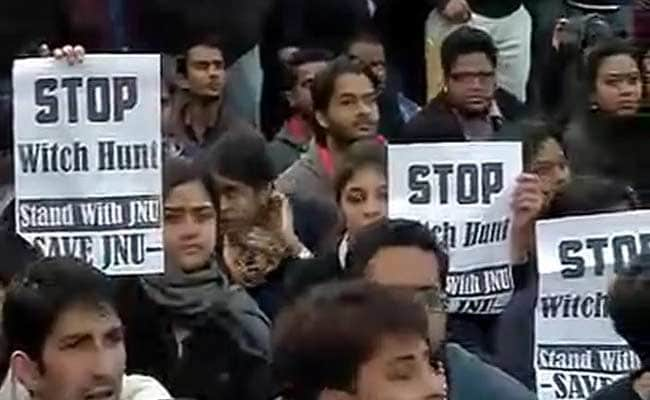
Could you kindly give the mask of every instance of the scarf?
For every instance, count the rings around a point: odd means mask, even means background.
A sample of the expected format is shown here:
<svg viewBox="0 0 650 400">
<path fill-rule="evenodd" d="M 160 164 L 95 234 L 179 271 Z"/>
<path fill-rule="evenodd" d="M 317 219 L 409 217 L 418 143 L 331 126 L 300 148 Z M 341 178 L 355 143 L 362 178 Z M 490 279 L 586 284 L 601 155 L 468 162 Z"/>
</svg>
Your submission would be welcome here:
<svg viewBox="0 0 650 400">
<path fill-rule="evenodd" d="M 141 284 L 148 296 L 158 305 L 162 307 L 170 313 L 174 322 L 186 328 L 190 328 L 207 317 L 212 319 L 217 318 L 219 322 L 239 345 L 242 350 L 250 354 L 268 359 L 270 355 L 270 322 L 268 318 L 260 309 L 256 302 L 239 286 L 230 285 L 217 262 L 213 260 L 208 268 L 191 273 L 184 273 L 179 267 L 166 268 L 165 275 L 150 276 L 141 278 Z"/>
<path fill-rule="evenodd" d="M 265 209 L 260 215 L 252 228 L 246 230 L 229 232 L 225 236 L 224 245 L 227 249 L 226 264 L 231 279 L 237 284 L 249 288 L 257 287 L 267 282 L 267 276 L 278 268 L 284 259 L 295 255 L 285 239 L 281 236 L 283 197 L 279 192 L 273 192 Z"/>
</svg>

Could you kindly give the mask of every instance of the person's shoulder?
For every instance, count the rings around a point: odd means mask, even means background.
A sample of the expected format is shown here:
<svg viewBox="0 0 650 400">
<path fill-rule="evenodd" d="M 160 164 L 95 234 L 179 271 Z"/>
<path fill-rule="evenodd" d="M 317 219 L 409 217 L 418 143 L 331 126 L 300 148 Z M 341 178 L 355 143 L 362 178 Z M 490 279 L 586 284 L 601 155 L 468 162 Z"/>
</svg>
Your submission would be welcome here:
<svg viewBox="0 0 650 400">
<path fill-rule="evenodd" d="M 405 124 L 402 129 L 399 137 L 395 142 L 407 144 L 422 142 L 434 142 L 443 141 L 447 136 L 451 136 L 455 134 L 461 135 L 461 132 L 456 132 L 456 124 L 455 117 L 451 111 L 445 106 L 442 99 L 442 95 L 433 99 Z"/>
<path fill-rule="evenodd" d="M 485 362 L 475 355 L 470 353 L 459 345 L 451 343 L 446 346 L 447 368 L 450 378 L 452 392 L 455 398 L 480 398 L 484 400 L 533 400 L 537 397 L 521 383 L 496 367 Z M 481 386 L 477 386 L 476 382 L 481 382 Z"/>
<path fill-rule="evenodd" d="M 522 102 L 513 94 L 502 88 L 498 88 L 495 94 L 495 99 L 499 108 L 506 120 L 515 120 L 520 119 L 528 113 L 528 109 L 526 105 Z"/>
<path fill-rule="evenodd" d="M 172 397 L 167 390 L 157 380 L 152 377 L 140 375 L 129 375 L 123 377 L 122 394 L 119 400 L 140 400 L 167 399 Z"/>
<path fill-rule="evenodd" d="M 591 395 L 588 400 L 641 400 L 634 390 L 631 378 L 627 376 L 618 380 L 611 385 L 603 388 Z"/>
</svg>

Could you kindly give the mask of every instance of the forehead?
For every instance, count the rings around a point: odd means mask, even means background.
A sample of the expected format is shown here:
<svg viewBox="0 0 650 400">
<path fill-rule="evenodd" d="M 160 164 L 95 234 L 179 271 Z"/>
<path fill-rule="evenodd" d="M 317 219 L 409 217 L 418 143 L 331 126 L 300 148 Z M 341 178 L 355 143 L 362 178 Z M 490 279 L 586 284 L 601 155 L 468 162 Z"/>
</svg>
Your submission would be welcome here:
<svg viewBox="0 0 650 400">
<path fill-rule="evenodd" d="M 384 56 L 384 48 L 382 44 L 378 43 L 373 43 L 364 41 L 360 41 L 352 44 L 350 47 L 348 52 L 351 54 L 359 57 L 364 56 Z"/>
<path fill-rule="evenodd" d="M 452 65 L 452 70 L 457 71 L 463 70 L 464 71 L 474 71 L 493 70 L 494 66 L 486 54 L 482 52 L 476 52 L 472 53 L 464 54 L 458 56 L 455 61 Z"/>
<path fill-rule="evenodd" d="M 165 207 L 180 205 L 200 203 L 211 203 L 210 196 L 203 183 L 197 180 L 197 181 L 186 182 L 173 188 L 165 200 Z"/>
<path fill-rule="evenodd" d="M 198 45 L 193 47 L 189 50 L 187 55 L 189 61 L 216 61 L 214 60 L 223 61 L 223 56 L 221 50 L 217 48 L 204 45 Z"/>
<path fill-rule="evenodd" d="M 231 179 L 223 175 L 217 174 L 213 174 L 214 178 L 220 188 L 233 188 L 240 189 L 251 188 L 243 182 Z"/>
<path fill-rule="evenodd" d="M 564 152 L 558 141 L 554 138 L 550 137 L 543 141 L 540 145 L 535 158 L 545 158 L 559 156 L 563 156 Z"/>
<path fill-rule="evenodd" d="M 333 93 L 333 97 L 335 97 L 347 94 L 362 96 L 373 93 L 375 89 L 370 79 L 364 74 L 345 73 L 339 76 L 335 81 Z"/>
<path fill-rule="evenodd" d="M 110 305 L 105 303 L 101 304 L 84 304 L 78 303 L 65 308 L 56 320 L 50 332 L 49 339 L 56 340 L 67 336 L 78 335 L 91 335 L 102 334 L 107 331 L 121 326 L 121 322 L 114 308 Z"/>
<path fill-rule="evenodd" d="M 373 281 L 383 285 L 422 288 L 440 286 L 440 268 L 436 255 L 431 251 L 426 251 L 416 247 L 405 246 L 381 248 L 369 262 L 368 269 L 368 278 Z"/>
<path fill-rule="evenodd" d="M 630 56 L 626 54 L 621 54 L 619 55 L 615 55 L 604 58 L 601 63 L 599 69 L 599 74 L 627 73 L 638 72 L 639 70 L 638 66 L 635 60 Z"/>
<path fill-rule="evenodd" d="M 381 171 L 379 167 L 371 165 L 365 165 L 353 172 L 353 173 L 344 188 L 348 190 L 353 189 L 369 184 L 386 185 L 387 181 L 385 174 Z"/>
<path fill-rule="evenodd" d="M 309 62 L 302 64 L 298 65 L 296 68 L 297 75 L 300 77 L 306 77 L 315 75 L 319 72 L 323 70 L 328 64 L 324 61 L 316 61 L 314 62 Z"/>
</svg>

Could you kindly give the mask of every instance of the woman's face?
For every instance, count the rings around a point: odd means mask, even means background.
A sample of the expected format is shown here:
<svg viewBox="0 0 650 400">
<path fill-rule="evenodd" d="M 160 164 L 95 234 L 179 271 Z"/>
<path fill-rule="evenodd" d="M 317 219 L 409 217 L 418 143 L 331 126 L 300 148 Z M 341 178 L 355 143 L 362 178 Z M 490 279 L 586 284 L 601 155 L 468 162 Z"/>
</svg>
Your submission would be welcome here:
<svg viewBox="0 0 650 400">
<path fill-rule="evenodd" d="M 340 202 L 340 206 L 346 221 L 346 226 L 348 233 L 354 235 L 362 228 L 387 216 L 387 182 L 385 174 L 381 172 L 375 167 L 369 166 L 356 171 L 344 187 L 341 194 Z"/>
<path fill-rule="evenodd" d="M 595 85 L 595 92 L 593 100 L 601 111 L 610 114 L 621 116 L 633 115 L 637 113 L 642 96 L 642 84 L 639 67 L 636 61 L 630 55 L 614 55 L 603 59 L 597 73 Z"/>
<path fill-rule="evenodd" d="M 553 198 L 570 180 L 570 171 L 568 162 L 564 152 L 558 141 L 553 138 L 549 138 L 542 143 L 533 160 L 530 171 L 539 176 L 542 183 L 542 189 L 546 199 L 547 205 Z"/>
<path fill-rule="evenodd" d="M 193 181 L 179 185 L 172 189 L 166 199 L 164 206 L 165 225 L 164 230 L 164 240 L 166 260 L 175 266 L 180 268 L 185 272 L 195 271 L 206 266 L 216 246 L 217 236 L 217 215 L 214 204 L 204 185 L 199 181 Z"/>
</svg>

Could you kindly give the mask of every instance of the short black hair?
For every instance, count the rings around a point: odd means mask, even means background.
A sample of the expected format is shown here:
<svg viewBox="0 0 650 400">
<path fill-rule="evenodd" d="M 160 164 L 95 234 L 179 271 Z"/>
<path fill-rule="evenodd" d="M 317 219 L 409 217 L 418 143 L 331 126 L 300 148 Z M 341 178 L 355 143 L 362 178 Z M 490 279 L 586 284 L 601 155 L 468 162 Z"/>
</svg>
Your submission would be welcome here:
<svg viewBox="0 0 650 400">
<path fill-rule="evenodd" d="M 328 108 L 335 90 L 336 82 L 341 76 L 349 74 L 366 76 L 374 86 L 377 82 L 365 67 L 345 56 L 339 56 L 328 64 L 325 69 L 321 71 L 316 75 L 311 91 L 314 112 L 318 111 L 325 112 Z M 318 123 L 314 121 L 315 138 L 318 143 L 323 144 L 325 140 L 325 133 Z"/>
<path fill-rule="evenodd" d="M 498 56 L 498 50 L 491 36 L 485 31 L 475 28 L 467 26 L 462 26 L 451 33 L 444 39 L 441 49 L 441 60 L 443 71 L 446 76 L 450 74 L 452 67 L 459 57 L 465 55 L 473 53 L 484 53 L 492 64 L 496 67 Z"/>
<path fill-rule="evenodd" d="M 204 169 L 200 162 L 184 158 L 168 156 L 164 159 L 163 168 L 163 201 L 165 201 L 175 187 L 192 182 L 200 182 L 208 193 L 213 204 L 217 212 L 219 211 L 219 193 L 216 183 L 208 171 Z"/>
<path fill-rule="evenodd" d="M 304 48 L 292 53 L 284 67 L 284 76 L 283 83 L 284 90 L 290 90 L 295 86 L 298 81 L 297 69 L 301 66 L 309 63 L 324 62 L 330 62 L 334 57 L 333 53 L 326 49 L 314 48 Z"/>
<path fill-rule="evenodd" d="M 117 310 L 112 283 L 109 278 L 89 264 L 77 259 L 69 258 L 44 258 L 29 266 L 25 272 L 17 276 L 8 289 L 2 312 L 2 323 L 8 354 L 18 351 L 25 352 L 33 361 L 42 362 L 42 351 L 47 338 L 61 314 L 73 306 L 82 304 L 100 309 L 109 309 L 117 314 Z"/>
<path fill-rule="evenodd" d="M 588 175 L 580 175 L 572 177 L 569 183 L 551 202 L 547 216 L 551 218 L 556 218 L 572 216 L 593 214 L 607 211 L 613 207 L 621 205 L 627 206 L 631 210 L 637 209 L 641 206 L 637 193 L 632 187 L 621 182 L 604 176 Z"/>
<path fill-rule="evenodd" d="M 539 120 L 529 120 L 521 122 L 521 128 L 524 133 L 523 144 L 523 155 L 524 165 L 526 168 L 530 167 L 533 161 L 544 144 L 550 139 L 556 140 L 558 144 L 562 145 L 562 128 L 553 122 L 537 119 Z"/>
<path fill-rule="evenodd" d="M 608 292 L 608 301 L 607 305 L 610 318 L 612 319 L 615 330 L 629 344 L 631 349 L 639 356 L 644 369 L 650 368 L 650 331 L 648 330 L 646 317 L 650 312 L 650 254 L 645 253 L 633 258 L 625 269 L 616 276 Z"/>
<path fill-rule="evenodd" d="M 0 268 L 0 287 L 7 287 L 16 275 L 25 271 L 28 265 L 43 257 L 41 252 L 16 233 L 5 229 L 0 229 L 0 253 L 4 259 Z"/>
<path fill-rule="evenodd" d="M 613 38 L 597 44 L 587 53 L 586 60 L 586 83 L 589 93 L 594 93 L 599 69 L 606 58 L 621 55 L 627 55 L 636 61 L 638 66 L 640 54 L 638 49 L 634 47 L 632 43 L 626 40 L 619 38 Z"/>
<path fill-rule="evenodd" d="M 273 165 L 269 155 L 267 142 L 260 136 L 243 132 L 230 131 L 225 133 L 209 148 L 204 156 L 205 167 L 209 173 L 220 175 L 228 179 L 243 183 L 257 190 L 267 188 L 275 179 Z"/>
<path fill-rule="evenodd" d="M 182 55 L 178 57 L 177 64 L 177 72 L 186 77 L 187 75 L 187 64 L 190 50 L 197 46 L 204 46 L 218 49 L 222 54 L 226 66 L 230 65 L 232 60 L 228 57 L 225 51 L 224 43 L 220 36 L 212 32 L 199 32 L 193 34 L 186 42 L 182 52 Z"/>
<path fill-rule="evenodd" d="M 354 392 L 360 366 L 369 360 L 377 349 L 382 338 L 388 335 L 416 335 L 427 341 L 427 318 L 425 310 L 408 291 L 390 288 L 365 281 L 353 281 L 323 285 L 314 289 L 280 314 L 274 328 L 273 337 L 274 369 L 279 381 L 287 386 L 287 398 L 292 400 L 313 399 L 324 389 Z"/>
<path fill-rule="evenodd" d="M 446 283 L 449 267 L 449 257 L 443 245 L 430 228 L 419 222 L 405 219 L 386 219 L 377 222 L 363 229 L 356 236 L 349 253 L 350 266 L 346 271 L 348 277 L 357 278 L 365 276 L 369 261 L 382 249 L 390 247 L 416 247 L 425 251 L 435 253 L 440 269 L 440 281 L 443 289 L 446 288 Z"/>
<path fill-rule="evenodd" d="M 592 94 L 596 87 L 596 80 L 598 77 L 598 71 L 606 58 L 615 56 L 624 55 L 630 56 L 639 65 L 639 59 L 641 55 L 638 49 L 630 42 L 624 39 L 618 38 L 612 38 L 599 43 L 595 46 L 587 53 L 586 64 L 586 77 L 587 85 Z"/>
<path fill-rule="evenodd" d="M 334 187 L 336 195 L 336 199 L 340 202 L 342 193 L 344 188 L 357 171 L 367 167 L 373 167 L 380 171 L 385 175 L 387 174 L 387 150 L 385 145 L 375 137 L 370 137 L 360 139 L 351 144 L 345 151 L 340 162 L 336 167 L 334 177 Z"/>
<path fill-rule="evenodd" d="M 383 46 L 382 38 L 378 32 L 374 29 L 368 28 L 360 30 L 353 35 L 346 43 L 344 48 L 347 53 L 350 49 L 354 44 L 361 43 L 365 43 L 379 45 Z"/>
</svg>

